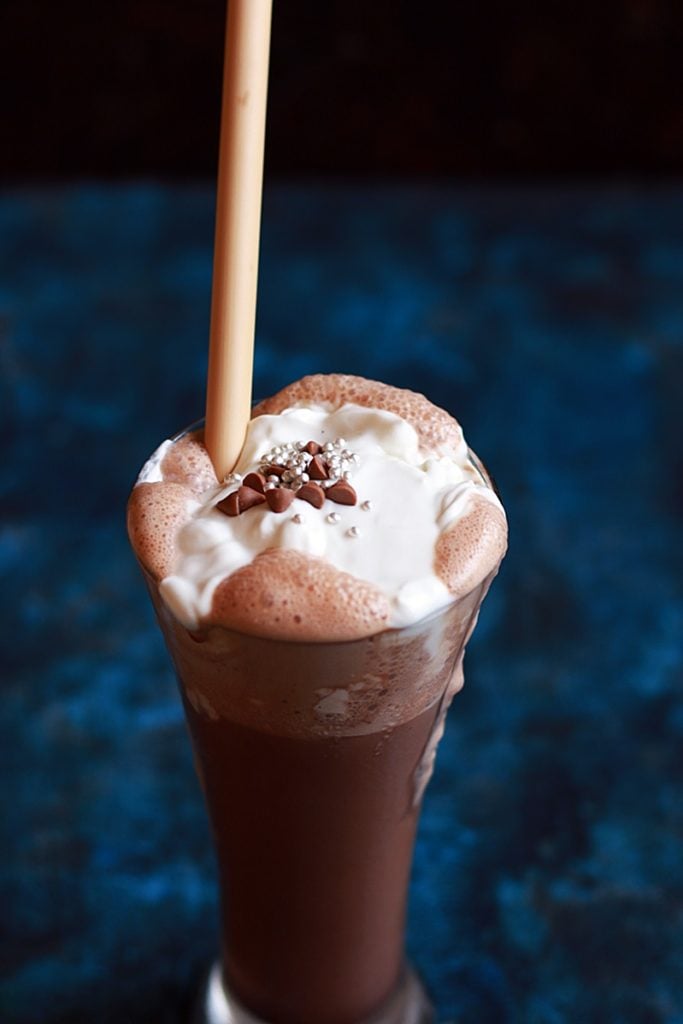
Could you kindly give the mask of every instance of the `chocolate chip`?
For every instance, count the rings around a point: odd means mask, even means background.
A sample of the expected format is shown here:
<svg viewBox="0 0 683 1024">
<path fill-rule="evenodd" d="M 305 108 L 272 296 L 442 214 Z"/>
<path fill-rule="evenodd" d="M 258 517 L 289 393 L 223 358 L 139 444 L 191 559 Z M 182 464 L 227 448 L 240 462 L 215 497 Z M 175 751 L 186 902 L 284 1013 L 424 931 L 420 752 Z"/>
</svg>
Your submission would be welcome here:
<svg viewBox="0 0 683 1024">
<path fill-rule="evenodd" d="M 317 453 L 311 460 L 307 468 L 307 473 L 312 480 L 324 480 L 329 478 L 329 472 L 325 461 Z"/>
<path fill-rule="evenodd" d="M 258 472 L 251 472 L 243 479 L 243 485 L 248 487 L 262 494 L 264 493 L 265 487 L 266 477 L 262 474 Z"/>
<path fill-rule="evenodd" d="M 347 481 L 342 480 L 326 490 L 326 497 L 336 503 L 347 505 L 355 505 L 357 501 L 357 496 L 355 490 Z"/>
<path fill-rule="evenodd" d="M 242 484 L 237 492 L 240 514 L 250 508 L 263 503 L 266 501 L 265 495 L 249 486 Z"/>
<path fill-rule="evenodd" d="M 265 497 L 269 507 L 274 513 L 282 513 L 290 506 L 294 498 L 294 491 L 288 488 L 280 487 L 276 487 L 266 492 Z"/>
<path fill-rule="evenodd" d="M 321 444 L 311 440 L 305 445 L 303 450 L 312 456 L 318 456 L 322 450 Z"/>
<path fill-rule="evenodd" d="M 281 477 L 285 471 L 286 467 L 281 465 L 276 465 L 267 465 L 265 471 L 264 470 L 266 476 L 277 475 L 275 476 Z"/>
<path fill-rule="evenodd" d="M 317 484 L 312 482 L 308 482 L 298 489 L 295 496 L 307 502 L 317 509 L 321 508 L 325 500 L 325 493 L 322 488 Z"/>
<path fill-rule="evenodd" d="M 225 498 L 216 504 L 216 508 L 228 516 L 235 516 L 239 515 L 240 509 L 239 505 L 238 492 L 234 491 Z"/>
</svg>

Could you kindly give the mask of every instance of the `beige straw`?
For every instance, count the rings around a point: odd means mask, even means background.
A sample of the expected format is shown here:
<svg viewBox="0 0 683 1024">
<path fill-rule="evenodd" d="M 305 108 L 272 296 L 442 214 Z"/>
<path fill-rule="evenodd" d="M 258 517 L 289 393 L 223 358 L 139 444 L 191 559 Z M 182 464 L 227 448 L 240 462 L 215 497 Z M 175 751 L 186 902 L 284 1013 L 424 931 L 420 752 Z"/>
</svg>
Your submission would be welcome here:
<svg viewBox="0 0 683 1024">
<path fill-rule="evenodd" d="M 270 31 L 272 0 L 229 0 L 227 21 L 218 176 L 206 414 L 205 443 L 220 481 L 233 469 L 243 446 L 250 417 L 264 146 Z"/>
</svg>

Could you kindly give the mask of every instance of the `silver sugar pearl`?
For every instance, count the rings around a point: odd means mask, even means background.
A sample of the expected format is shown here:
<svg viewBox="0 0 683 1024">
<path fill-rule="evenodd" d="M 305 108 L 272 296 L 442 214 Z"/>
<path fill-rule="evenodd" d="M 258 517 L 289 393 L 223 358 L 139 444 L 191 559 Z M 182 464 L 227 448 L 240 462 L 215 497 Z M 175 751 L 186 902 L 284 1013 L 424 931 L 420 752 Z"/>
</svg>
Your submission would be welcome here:
<svg viewBox="0 0 683 1024">
<path fill-rule="evenodd" d="M 264 489 L 264 490 L 269 491 L 275 489 L 276 489 L 277 485 L 276 483 L 270 481 L 265 484 Z"/>
<path fill-rule="evenodd" d="M 292 518 L 292 522 L 298 525 L 302 524 L 303 520 L 301 515 L 297 513 Z"/>
<path fill-rule="evenodd" d="M 267 478 L 267 482 L 271 483 L 276 484 L 279 482 L 279 477 L 276 475 L 272 475 Z"/>
<path fill-rule="evenodd" d="M 346 445 L 346 440 L 343 438 L 339 437 L 337 438 L 336 438 L 334 443 L 336 447 L 342 448 L 343 449 Z"/>
<path fill-rule="evenodd" d="M 335 524 L 339 522 L 341 517 L 338 513 L 332 512 L 326 516 L 326 521 L 331 524 Z"/>
<path fill-rule="evenodd" d="M 351 526 L 347 532 L 347 536 L 351 538 L 356 538 L 360 536 L 360 532 L 357 526 Z"/>
<path fill-rule="evenodd" d="M 309 482 L 310 478 L 308 474 L 306 472 L 302 472 L 300 475 L 300 481 L 303 483 Z"/>
<path fill-rule="evenodd" d="M 361 509 L 365 511 L 369 511 L 372 510 L 372 503 L 370 500 L 366 500 L 361 503 Z"/>
<path fill-rule="evenodd" d="M 342 475 L 343 479 L 347 481 L 351 480 L 351 473 L 347 471 L 344 471 Z"/>
</svg>

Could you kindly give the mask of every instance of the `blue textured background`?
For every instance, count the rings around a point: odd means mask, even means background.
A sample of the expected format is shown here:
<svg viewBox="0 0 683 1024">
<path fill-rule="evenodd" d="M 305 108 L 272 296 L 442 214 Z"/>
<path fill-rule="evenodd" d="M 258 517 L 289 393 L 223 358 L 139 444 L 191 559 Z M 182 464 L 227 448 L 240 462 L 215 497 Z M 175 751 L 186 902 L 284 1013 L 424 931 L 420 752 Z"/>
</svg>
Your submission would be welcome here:
<svg viewBox="0 0 683 1024">
<path fill-rule="evenodd" d="M 682 586 L 683 192 L 488 190 L 313 187 L 273 187 L 265 203 L 255 392 L 262 396 L 308 371 L 347 370 L 421 390 L 463 419 L 472 445 L 494 472 L 510 513 L 511 548 L 468 653 L 466 691 L 457 698 L 424 811 L 412 887 L 410 946 L 435 995 L 442 1015 L 465 1024 L 675 1024 L 683 1022 Z M 202 413 L 212 237 L 212 189 L 149 186 L 16 191 L 0 199 L 0 324 L 4 453 L 2 468 L 3 671 L 0 752 L 3 787 L 1 1018 L 14 1024 L 179 1022 L 185 1018 L 199 974 L 216 947 L 215 877 L 209 840 L 172 674 L 124 533 L 124 504 L 137 468 L 159 440 Z"/>
</svg>

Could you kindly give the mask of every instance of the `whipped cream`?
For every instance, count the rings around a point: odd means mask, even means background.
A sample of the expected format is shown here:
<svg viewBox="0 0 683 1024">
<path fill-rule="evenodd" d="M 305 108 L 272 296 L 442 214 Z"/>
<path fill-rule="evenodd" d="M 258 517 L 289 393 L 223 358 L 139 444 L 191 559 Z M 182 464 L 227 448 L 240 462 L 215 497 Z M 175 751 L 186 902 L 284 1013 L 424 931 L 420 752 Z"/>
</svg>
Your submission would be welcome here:
<svg viewBox="0 0 683 1024">
<path fill-rule="evenodd" d="M 137 478 L 137 483 L 157 483 L 163 481 L 163 475 L 161 465 L 166 455 L 173 444 L 172 440 L 165 440 L 155 451 L 144 464 Z"/>
<path fill-rule="evenodd" d="M 191 630 L 210 615 L 215 587 L 230 574 L 252 562 L 258 554 L 272 548 L 291 549 L 324 559 L 335 568 L 376 585 L 390 600 L 392 628 L 408 625 L 446 606 L 454 598 L 435 571 L 435 546 L 441 534 L 466 512 L 470 498 L 477 493 L 498 505 L 498 499 L 469 457 L 464 437 L 449 456 L 425 453 L 414 428 L 395 413 L 349 404 L 335 409 L 331 404 L 301 402 L 276 415 L 260 415 L 250 422 L 245 444 L 235 471 L 243 476 L 258 469 L 261 456 L 276 444 L 313 440 L 323 444 L 341 437 L 358 458 L 350 480 L 359 500 L 355 506 L 334 504 L 328 498 L 320 509 L 296 499 L 284 513 L 276 514 L 263 504 L 232 518 L 216 508 L 216 504 L 237 488 L 234 482 L 209 489 L 194 499 L 188 498 L 189 521 L 180 528 L 176 540 L 178 556 L 172 572 L 160 584 L 161 595 L 179 620 Z M 165 442 L 144 467 L 140 480 L 156 480 L 169 442 Z"/>
</svg>

